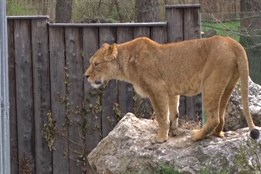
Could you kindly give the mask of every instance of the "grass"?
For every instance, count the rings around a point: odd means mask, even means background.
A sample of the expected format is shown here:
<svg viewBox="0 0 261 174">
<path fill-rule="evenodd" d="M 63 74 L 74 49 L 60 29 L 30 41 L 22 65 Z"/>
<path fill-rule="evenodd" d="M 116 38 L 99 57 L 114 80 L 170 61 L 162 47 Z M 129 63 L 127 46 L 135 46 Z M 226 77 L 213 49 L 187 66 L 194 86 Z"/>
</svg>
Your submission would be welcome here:
<svg viewBox="0 0 261 174">
<path fill-rule="evenodd" d="M 176 170 L 172 167 L 167 165 L 161 165 L 155 172 L 154 174 L 182 174 L 180 172 Z"/>
<path fill-rule="evenodd" d="M 24 3 L 20 3 L 22 4 L 15 2 L 17 1 L 11 0 L 7 0 L 7 16 L 28 15 L 37 15 L 37 10 L 36 6 L 35 6 L 31 3 L 26 4 Z"/>
<path fill-rule="evenodd" d="M 183 174 L 181 173 L 172 167 L 168 165 L 161 165 L 155 172 L 154 174 Z M 200 174 L 229 174 L 229 172 L 225 170 L 216 171 L 216 172 L 211 171 L 207 168 L 205 168 L 198 173 Z"/>
<path fill-rule="evenodd" d="M 214 30 L 216 31 L 218 35 L 225 36 L 229 36 L 233 38 L 238 41 L 240 40 L 240 22 L 238 21 L 220 22 L 216 21 L 218 22 L 202 22 L 202 28 L 204 32 L 206 32 L 210 30 Z"/>
<path fill-rule="evenodd" d="M 221 170 L 216 172 L 211 171 L 208 169 L 204 169 L 200 171 L 200 174 L 229 174 L 229 172 L 225 170 Z"/>
</svg>

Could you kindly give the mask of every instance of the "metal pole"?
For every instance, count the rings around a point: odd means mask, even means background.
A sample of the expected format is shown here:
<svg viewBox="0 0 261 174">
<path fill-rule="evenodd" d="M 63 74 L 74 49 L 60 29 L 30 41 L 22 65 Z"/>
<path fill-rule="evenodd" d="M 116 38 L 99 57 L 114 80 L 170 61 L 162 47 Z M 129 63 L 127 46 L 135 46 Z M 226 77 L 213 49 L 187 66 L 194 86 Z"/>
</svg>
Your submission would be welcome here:
<svg viewBox="0 0 261 174">
<path fill-rule="evenodd" d="M 0 174 L 10 174 L 10 141 L 9 122 L 9 98 L 8 77 L 8 67 L 7 38 L 7 28 L 6 7 L 6 0 L 1 0 L 0 3 L 0 100 L 1 104 L 0 109 L 1 107 L 0 116 Z"/>
</svg>

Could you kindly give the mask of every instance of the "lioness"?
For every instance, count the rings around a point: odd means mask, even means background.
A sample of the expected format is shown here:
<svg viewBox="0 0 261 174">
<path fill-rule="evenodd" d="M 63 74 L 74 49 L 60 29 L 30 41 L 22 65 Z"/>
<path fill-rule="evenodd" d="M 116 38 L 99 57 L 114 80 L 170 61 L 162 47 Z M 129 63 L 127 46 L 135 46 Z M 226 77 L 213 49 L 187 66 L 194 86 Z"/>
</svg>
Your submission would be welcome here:
<svg viewBox="0 0 261 174">
<path fill-rule="evenodd" d="M 219 36 L 215 36 L 207 39 L 197 39 L 175 43 L 163 44 L 156 43 L 148 38 L 143 37 L 121 44 L 115 44 L 111 45 L 105 44 L 90 58 L 90 65 L 85 74 L 92 86 L 98 87 L 105 81 L 113 79 L 122 80 L 133 84 L 135 91 L 142 96 L 150 99 L 154 110 L 159 127 L 155 138 L 156 142 L 163 142 L 167 140 L 169 131 L 176 131 L 178 124 L 178 113 L 179 95 L 192 96 L 202 92 L 204 108 L 207 116 L 207 122 L 201 129 L 192 131 L 192 141 L 200 140 L 211 134 L 219 137 L 223 137 L 224 115 L 225 109 L 232 92 L 239 78 L 241 82 L 242 101 L 246 120 L 251 133 L 250 134 L 253 139 L 257 139 L 260 133 L 255 127 L 249 110 L 248 91 L 248 79 L 249 73 L 247 57 L 243 47 L 237 42 L 232 39 Z"/>
</svg>

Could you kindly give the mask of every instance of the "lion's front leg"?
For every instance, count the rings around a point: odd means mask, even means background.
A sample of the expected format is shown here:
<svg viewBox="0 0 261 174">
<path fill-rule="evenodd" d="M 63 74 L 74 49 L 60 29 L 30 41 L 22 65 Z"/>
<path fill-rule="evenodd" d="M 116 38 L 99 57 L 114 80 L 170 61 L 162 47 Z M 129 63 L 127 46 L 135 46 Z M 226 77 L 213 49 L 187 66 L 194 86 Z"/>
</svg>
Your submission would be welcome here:
<svg viewBox="0 0 261 174">
<path fill-rule="evenodd" d="M 169 128 L 170 123 L 168 115 L 168 96 L 166 95 L 160 95 L 162 96 L 152 97 L 150 95 L 150 98 L 154 111 L 156 115 L 156 119 L 158 123 L 158 130 L 155 139 L 156 142 L 161 143 L 166 142 L 168 138 Z"/>
<path fill-rule="evenodd" d="M 182 129 L 178 128 L 179 111 L 179 102 L 180 96 L 178 95 L 174 96 L 169 96 L 169 112 L 170 126 L 169 135 L 172 136 L 181 136 L 186 134 L 189 132 L 185 129 Z"/>
<path fill-rule="evenodd" d="M 176 136 L 177 134 L 178 123 L 179 113 L 178 106 L 179 108 L 179 97 L 180 99 L 179 95 L 175 95 L 177 96 L 169 96 L 169 111 L 170 127 L 170 136 Z"/>
</svg>

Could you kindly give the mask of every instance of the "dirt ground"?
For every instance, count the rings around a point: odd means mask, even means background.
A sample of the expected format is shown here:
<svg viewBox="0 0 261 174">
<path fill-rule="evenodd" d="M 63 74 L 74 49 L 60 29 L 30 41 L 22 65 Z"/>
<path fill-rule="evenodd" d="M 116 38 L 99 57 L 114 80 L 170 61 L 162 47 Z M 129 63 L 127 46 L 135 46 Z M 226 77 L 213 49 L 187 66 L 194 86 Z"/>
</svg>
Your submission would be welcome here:
<svg viewBox="0 0 261 174">
<path fill-rule="evenodd" d="M 189 119 L 187 116 L 182 116 L 179 120 L 179 127 L 184 129 L 191 130 L 196 129 L 200 129 L 202 124 L 201 125 L 201 120 L 195 120 L 197 121 Z"/>
</svg>

